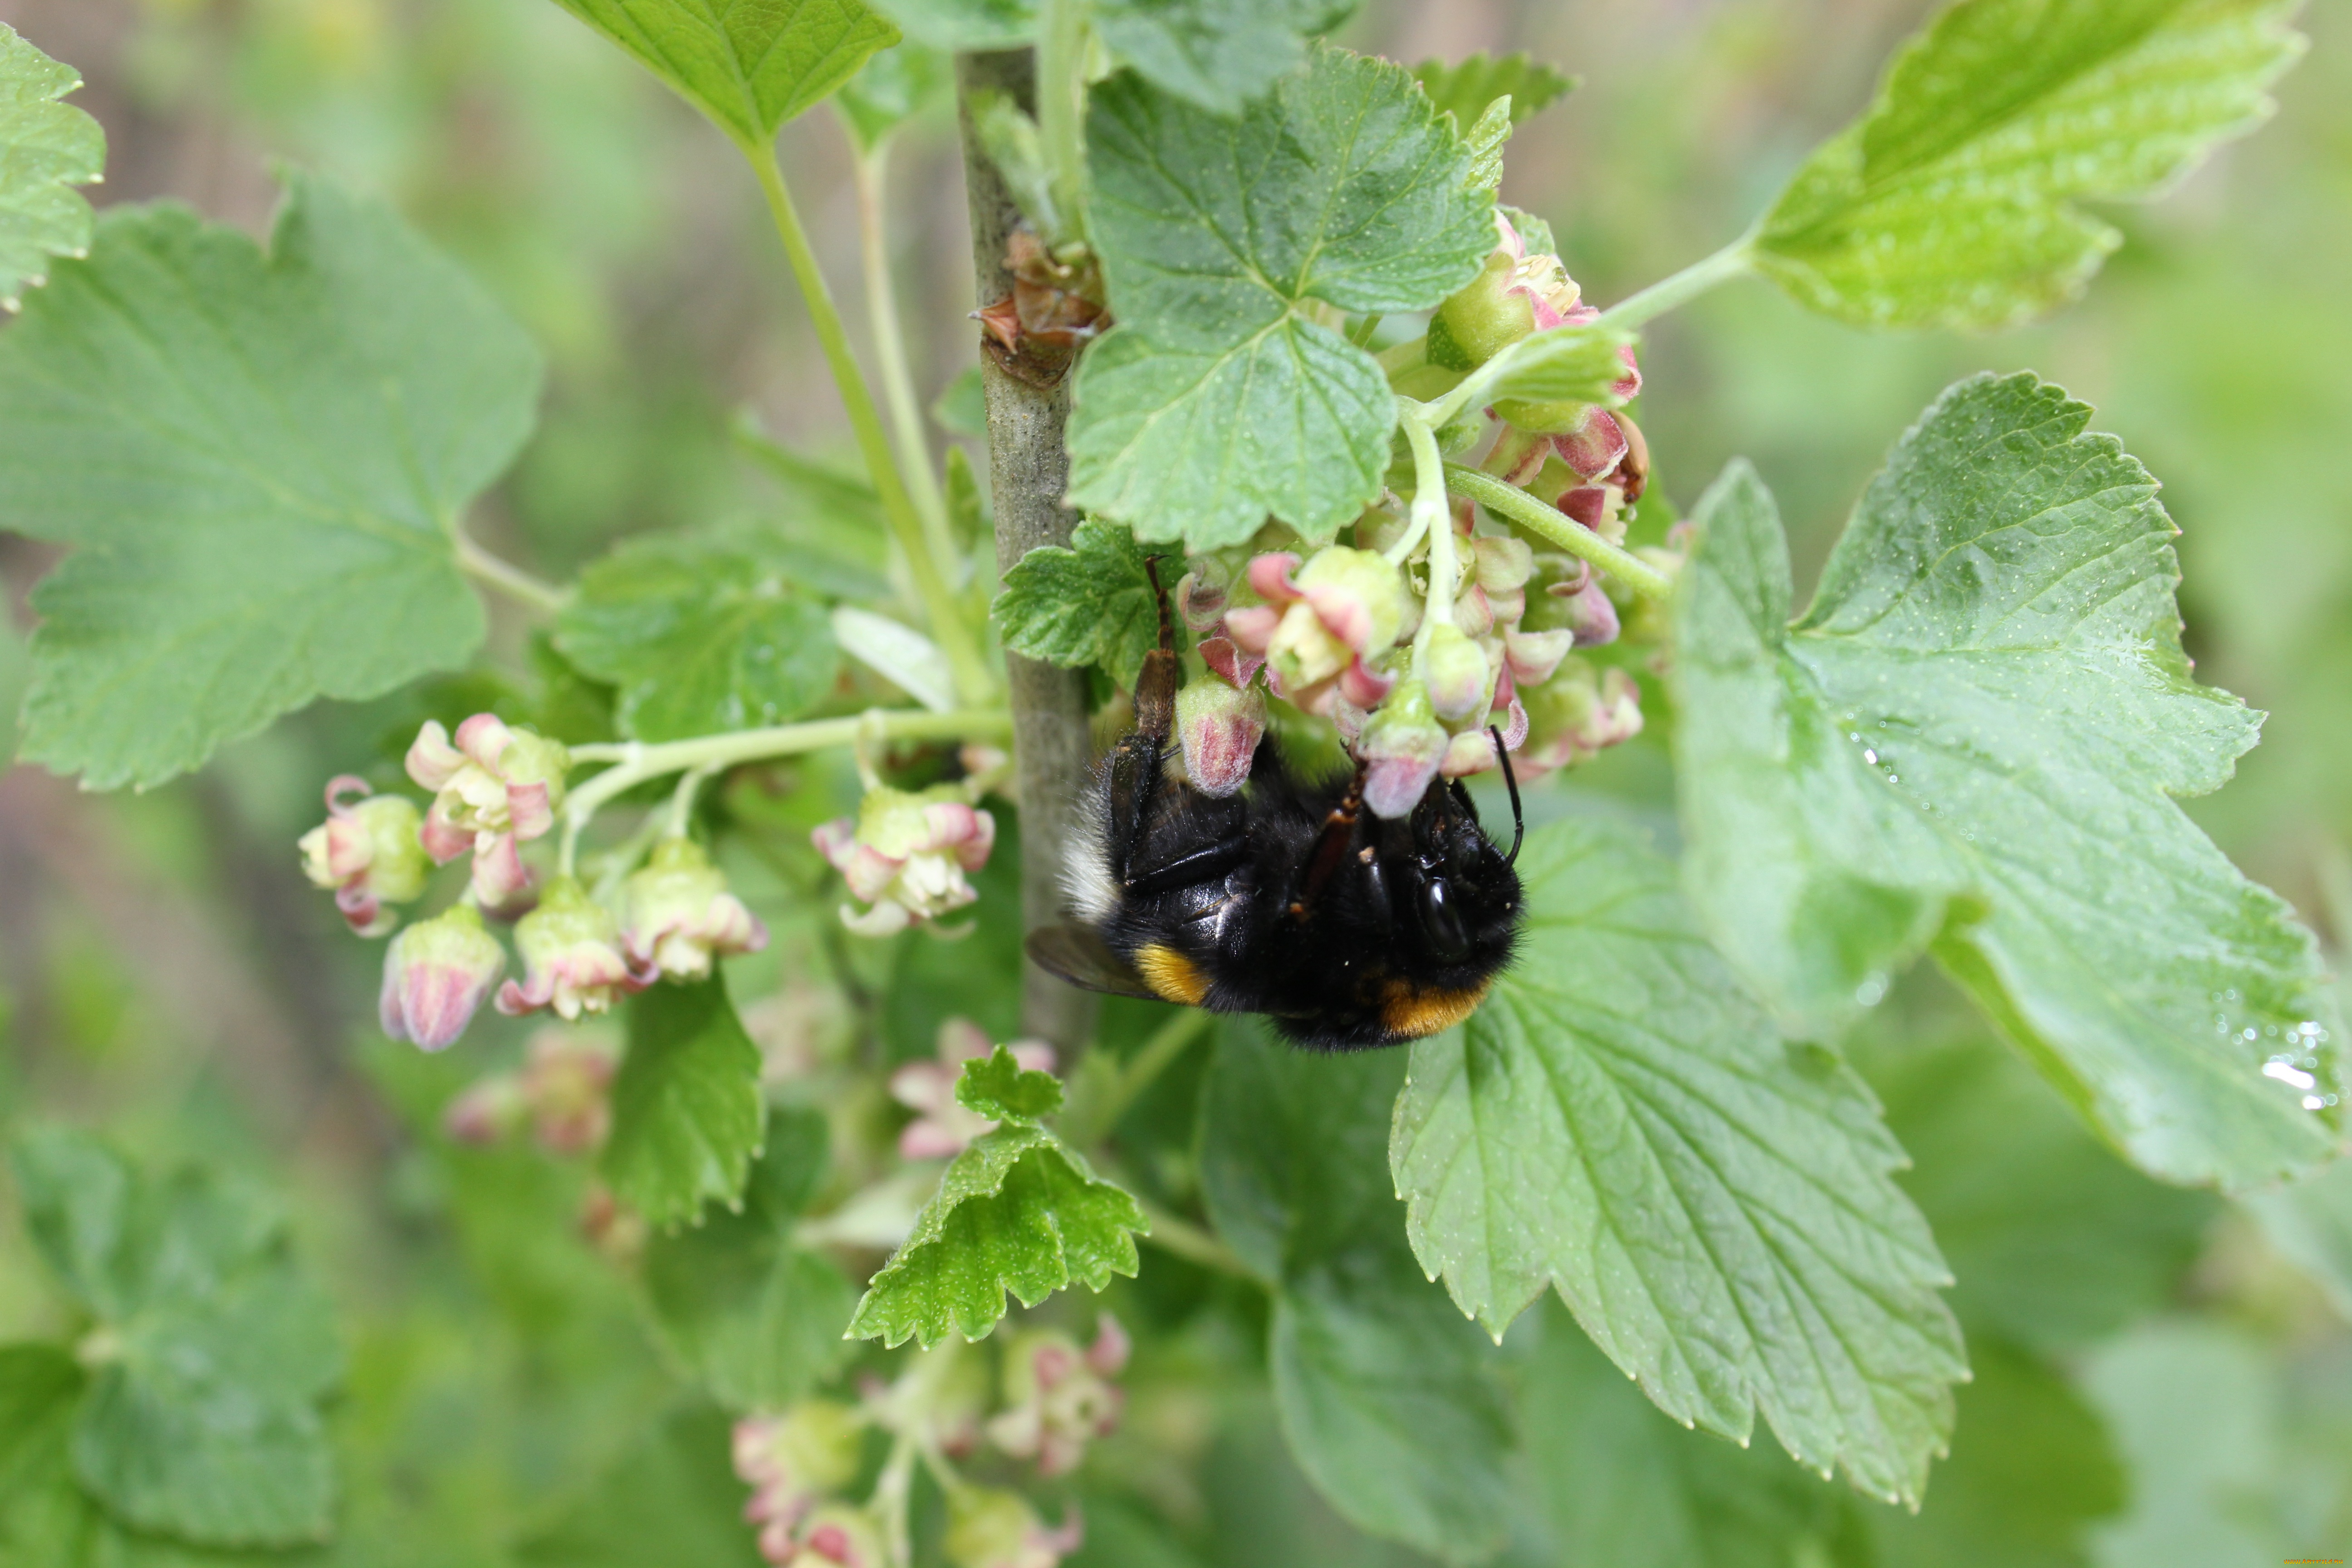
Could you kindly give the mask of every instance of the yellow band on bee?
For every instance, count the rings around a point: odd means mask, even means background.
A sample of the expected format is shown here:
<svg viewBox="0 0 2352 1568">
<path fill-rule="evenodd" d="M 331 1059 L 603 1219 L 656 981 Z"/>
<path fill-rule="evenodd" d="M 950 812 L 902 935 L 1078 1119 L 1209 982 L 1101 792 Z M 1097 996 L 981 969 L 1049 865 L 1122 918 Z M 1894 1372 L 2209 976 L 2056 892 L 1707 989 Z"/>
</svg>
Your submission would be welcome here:
<svg viewBox="0 0 2352 1568">
<path fill-rule="evenodd" d="M 1442 1031 L 1465 1019 L 1478 1006 L 1487 991 L 1486 983 L 1468 990 L 1419 990 L 1403 982 L 1393 982 L 1389 988 L 1381 1007 L 1382 1024 L 1397 1037 L 1418 1039 Z"/>
<path fill-rule="evenodd" d="M 1198 1006 L 1208 993 L 1209 982 L 1193 962 L 1170 946 L 1151 943 L 1138 950 L 1134 961 L 1136 969 L 1157 994 L 1168 1001 L 1188 1006 Z"/>
</svg>

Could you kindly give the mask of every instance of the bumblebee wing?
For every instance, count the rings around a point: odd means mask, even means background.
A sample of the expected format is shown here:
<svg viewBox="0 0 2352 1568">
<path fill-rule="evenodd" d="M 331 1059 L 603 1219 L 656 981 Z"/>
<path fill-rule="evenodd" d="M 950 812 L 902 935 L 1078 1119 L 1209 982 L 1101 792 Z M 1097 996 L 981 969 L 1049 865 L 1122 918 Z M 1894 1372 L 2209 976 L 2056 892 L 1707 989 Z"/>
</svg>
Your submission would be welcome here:
<svg viewBox="0 0 2352 1568">
<path fill-rule="evenodd" d="M 1066 921 L 1039 927 L 1028 933 L 1024 945 L 1028 957 L 1042 968 L 1074 985 L 1094 991 L 1155 1000 L 1160 999 L 1140 974 L 1090 929 Z"/>
</svg>

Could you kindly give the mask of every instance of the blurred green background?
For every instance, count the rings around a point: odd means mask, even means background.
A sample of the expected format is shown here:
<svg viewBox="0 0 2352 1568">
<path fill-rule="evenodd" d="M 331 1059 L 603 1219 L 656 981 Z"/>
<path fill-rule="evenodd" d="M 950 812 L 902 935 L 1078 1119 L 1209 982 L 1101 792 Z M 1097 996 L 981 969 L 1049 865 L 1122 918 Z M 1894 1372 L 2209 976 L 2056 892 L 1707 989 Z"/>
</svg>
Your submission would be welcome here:
<svg viewBox="0 0 2352 1568">
<path fill-rule="evenodd" d="M 51 1115 L 107 1127 L 149 1160 L 196 1152 L 255 1170 L 296 1196 L 307 1251 L 339 1294 L 357 1357 L 342 1419 L 352 1515 L 384 1563 L 494 1563 L 633 1443 L 676 1395 L 612 1272 L 562 1226 L 579 1177 L 526 1154 L 427 1159 L 408 1131 L 521 1034 L 479 1027 L 452 1062 L 397 1056 L 373 1037 L 373 963 L 298 874 L 293 837 L 318 817 L 318 787 L 406 712 L 395 705 L 316 710 L 232 748 L 202 774 L 144 796 L 98 797 L 22 766 L 0 777 L 0 1122 Z M 797 504 L 742 463 L 727 434 L 740 407 L 803 449 L 845 456 L 845 428 L 751 185 L 721 138 L 547 0 L 0 0 L 0 18 L 80 71 L 110 146 L 101 203 L 172 197 L 258 233 L 274 205 L 273 162 L 309 163 L 379 188 L 477 273 L 547 347 L 553 370 L 541 430 L 476 522 L 496 549 L 560 576 L 628 531 L 776 514 Z M 1869 336 L 1810 317 L 1763 284 L 1735 285 L 1653 329 L 1643 417 L 1665 495 L 1686 506 L 1729 456 L 1751 457 L 1783 501 L 1806 580 L 1889 442 L 1947 382 L 1977 368 L 2033 368 L 2082 395 L 2164 482 L 2187 577 L 2180 596 L 2198 672 L 2272 714 L 2235 784 L 2189 808 L 2242 866 L 2290 898 L 2340 951 L 2352 933 L 2352 5 L 2310 12 L 2311 56 L 2283 84 L 2280 117 L 2155 206 L 2114 215 L 2131 237 L 2083 303 L 2040 328 L 1990 339 Z M 2154 1188 L 2098 1151 L 1927 976 L 1910 980 L 1856 1047 L 1919 1165 L 1911 1181 L 1952 1258 L 1980 1378 L 1923 1519 L 1786 1540 L 1727 1506 L 1722 1537 L 1682 1543 L 1711 1562 L 1853 1561 L 2222 1566 L 2352 1553 L 2352 1203 L 2231 1206 Z M 1349 24 L 1344 40 L 1407 60 L 1525 47 L 1583 77 L 1581 89 L 1518 131 L 1502 195 L 1549 219 L 1587 295 L 1604 304 L 1712 249 L 1743 226 L 1806 151 L 1863 103 L 1884 54 L 1931 8 L 1916 0 L 1383 0 Z M 1202 1562 L 1278 1564 L 1406 1561 L 1350 1537 L 1280 1461 L 1245 1351 L 1171 1285 L 1133 1310 L 1184 1327 L 1160 1367 L 1139 1366 L 1129 1457 L 1106 1449 L 1092 1563 L 1161 1562 L 1122 1534 L 1122 1509 L 1176 1519 Z M 920 390 L 939 392 L 974 355 L 961 172 L 948 117 L 937 110 L 899 142 L 892 232 Z M 823 110 L 783 132 L 786 163 L 848 319 L 863 322 L 846 149 Z M 1670 819 L 1655 735 L 1558 786 L 1564 804 Z M 51 556 L 0 531 L 0 701 L 12 712 L 25 676 L 26 594 Z M 56 1300 L 0 1217 L 0 1341 L 55 1329 Z M 1577 1564 L 1684 1561 L 1657 1529 L 1567 1524 Z M 807 942 L 788 938 L 735 973 L 750 996 L 795 983 Z M 506 618 L 493 656 L 520 667 L 527 626 Z M 1561 1397 L 1622 1395 L 1568 1366 Z M 1533 1448 L 1570 1463 L 1575 1443 L 1531 1432 Z M 1638 1476 L 1616 1498 L 1640 1520 Z"/>
</svg>

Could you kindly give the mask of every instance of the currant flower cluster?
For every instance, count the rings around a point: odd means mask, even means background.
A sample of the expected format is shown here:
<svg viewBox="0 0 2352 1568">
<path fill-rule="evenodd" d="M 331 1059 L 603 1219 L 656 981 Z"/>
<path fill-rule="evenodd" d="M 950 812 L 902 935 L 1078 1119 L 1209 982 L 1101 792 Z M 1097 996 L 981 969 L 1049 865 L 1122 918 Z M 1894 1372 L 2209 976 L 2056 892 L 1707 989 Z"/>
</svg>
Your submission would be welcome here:
<svg viewBox="0 0 2352 1568">
<path fill-rule="evenodd" d="M 698 846 L 677 831 L 661 839 L 607 903 L 566 869 L 543 879 L 525 859 L 523 846 L 548 836 L 562 811 L 572 759 L 562 743 L 479 712 L 450 732 L 438 721 L 426 721 L 404 757 L 405 773 L 431 799 L 423 812 L 406 796 L 377 793 L 355 775 L 339 775 L 326 786 L 327 820 L 299 840 L 305 873 L 315 886 L 333 890 L 338 907 L 355 931 L 369 938 L 393 933 L 399 921 L 392 907 L 423 896 L 432 868 L 470 855 L 470 878 L 461 899 L 441 913 L 399 931 L 387 948 L 379 1012 L 386 1034 L 436 1052 L 457 1039 L 486 998 L 509 1016 L 550 1011 L 567 1022 L 609 1010 L 618 999 L 665 978 L 692 982 L 708 976 L 717 955 L 760 951 L 768 935 Z M 499 984 L 509 961 L 488 921 L 509 923 L 523 976 Z"/>
<path fill-rule="evenodd" d="M 1522 779 L 1575 765 L 1641 732 L 1639 686 L 1622 667 L 1600 668 L 1575 651 L 1613 643 L 1624 633 L 1631 592 L 1581 558 L 1541 548 L 1507 525 L 1481 530 L 1470 500 L 1448 509 L 1453 582 L 1447 603 L 1433 602 L 1444 582 L 1431 562 L 1438 542 L 1414 534 L 1410 518 L 1391 503 L 1370 509 L 1354 528 L 1354 542 L 1335 542 L 1307 556 L 1277 548 L 1192 557 L 1175 597 L 1210 674 L 1180 692 L 1177 721 L 1185 770 L 1196 787 L 1215 797 L 1240 790 L 1266 723 L 1266 695 L 1331 721 L 1366 765 L 1365 805 L 1384 818 L 1408 815 L 1434 778 L 1468 776 L 1496 768 L 1497 733 Z M 1630 512 L 1648 483 L 1648 455 L 1639 429 L 1624 414 L 1592 404 L 1501 402 L 1484 414 L 1492 437 L 1481 467 L 1611 546 L 1623 545 Z M 1433 317 L 1420 389 L 1438 392 L 1530 333 L 1597 319 L 1556 256 L 1530 254 L 1507 218 L 1497 216 L 1499 242 L 1480 274 Z M 1639 364 L 1628 346 L 1615 395 L 1630 399 L 1641 387 Z M 1644 563 L 1672 571 L 1677 550 L 1638 552 Z"/>
<path fill-rule="evenodd" d="M 894 1383 L 869 1380 L 857 1405 L 812 1396 L 776 1413 L 747 1416 L 733 1428 L 736 1475 L 751 1489 L 744 1510 L 764 1560 L 782 1568 L 882 1568 L 887 1562 L 881 1503 L 892 1484 L 887 1465 L 873 1500 L 859 1506 L 841 1496 L 860 1473 L 865 1434 L 875 1427 L 893 1435 L 898 1454 L 924 1456 L 948 1495 L 945 1552 L 957 1568 L 1052 1568 L 1083 1543 L 1083 1523 L 1074 1508 L 1059 1525 L 1048 1525 L 1021 1491 L 967 1481 L 953 1468 L 986 1445 L 1013 1458 L 1034 1462 L 1042 1477 L 1066 1475 L 1081 1462 L 1088 1444 L 1114 1430 L 1125 1399 L 1117 1379 L 1129 1357 L 1129 1340 L 1107 1312 L 1086 1347 L 1060 1330 L 1027 1330 L 1008 1342 L 1002 1357 L 1000 1409 L 992 1417 L 988 1376 L 979 1349 L 951 1345 L 919 1354 Z"/>
<path fill-rule="evenodd" d="M 967 743 L 959 754 L 966 777 L 911 793 L 885 784 L 861 752 L 859 761 L 865 789 L 857 814 L 831 820 L 812 831 L 813 847 L 843 876 L 848 891 L 867 907 L 843 904 L 838 912 L 846 928 L 861 935 L 887 938 L 916 925 L 931 925 L 933 935 L 961 935 L 931 923 L 977 900 L 967 876 L 985 868 L 996 838 L 994 817 L 976 803 L 1009 770 L 1008 757 L 994 747 Z"/>
</svg>

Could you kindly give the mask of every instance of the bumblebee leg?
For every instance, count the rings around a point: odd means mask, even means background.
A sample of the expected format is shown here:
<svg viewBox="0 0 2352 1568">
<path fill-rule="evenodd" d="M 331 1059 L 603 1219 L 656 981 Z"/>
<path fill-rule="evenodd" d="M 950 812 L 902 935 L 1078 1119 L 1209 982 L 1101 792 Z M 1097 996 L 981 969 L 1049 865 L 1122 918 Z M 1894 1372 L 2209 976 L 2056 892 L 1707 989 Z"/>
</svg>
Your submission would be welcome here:
<svg viewBox="0 0 2352 1568">
<path fill-rule="evenodd" d="M 1127 891 L 1146 897 L 1225 875 L 1247 858 L 1249 845 L 1245 832 L 1189 853 L 1148 870 L 1131 872 L 1124 881 Z"/>
<path fill-rule="evenodd" d="M 1287 906 L 1286 912 L 1293 921 L 1305 921 L 1321 892 L 1351 849 L 1360 815 L 1368 764 L 1360 760 L 1346 793 L 1326 818 L 1297 894 Z"/>
<path fill-rule="evenodd" d="M 1136 731 L 1120 742 L 1111 763 L 1112 842 L 1120 847 L 1114 872 L 1124 880 L 1141 845 L 1160 781 L 1161 763 L 1173 731 L 1178 666 L 1167 595 L 1159 580 L 1156 555 L 1144 563 L 1158 604 L 1160 644 L 1145 657 L 1133 693 L 1136 714 Z"/>
</svg>

